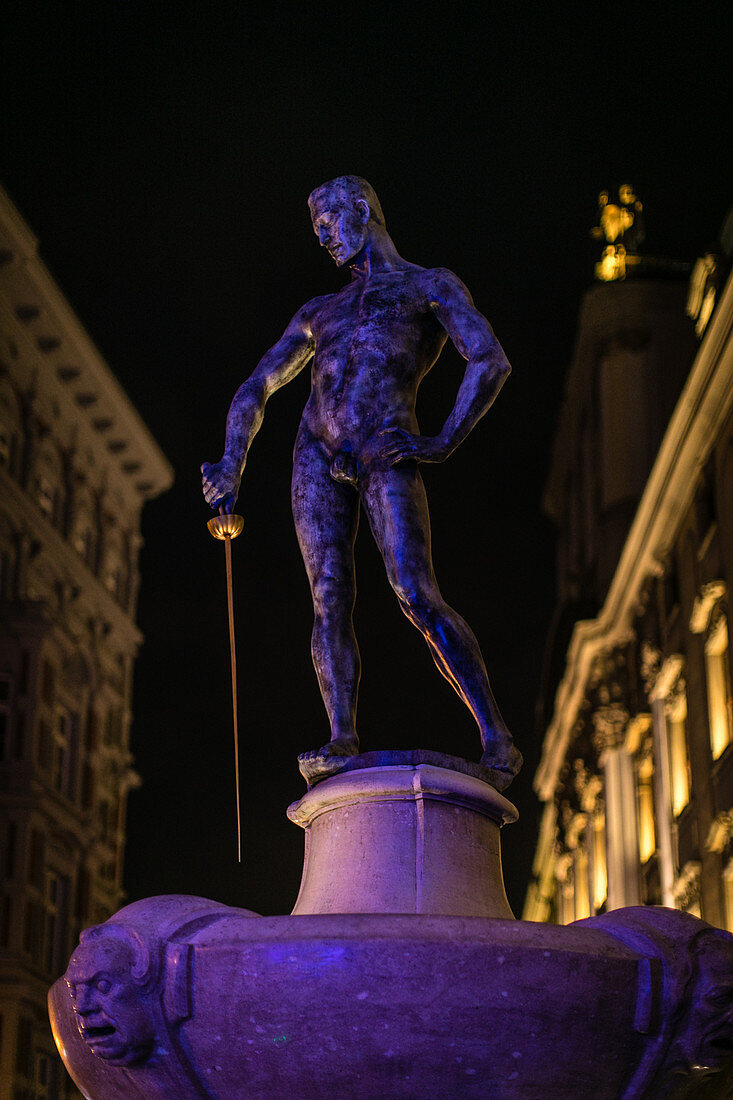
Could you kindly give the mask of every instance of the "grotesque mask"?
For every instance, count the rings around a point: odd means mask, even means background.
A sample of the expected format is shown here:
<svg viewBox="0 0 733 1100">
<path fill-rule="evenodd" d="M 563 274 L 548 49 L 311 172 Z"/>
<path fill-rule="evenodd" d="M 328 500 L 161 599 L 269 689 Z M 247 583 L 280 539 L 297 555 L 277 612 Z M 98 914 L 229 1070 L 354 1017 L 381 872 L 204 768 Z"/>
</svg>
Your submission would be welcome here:
<svg viewBox="0 0 733 1100">
<path fill-rule="evenodd" d="M 71 959 L 64 977 L 70 992 L 80 1033 L 94 1055 L 113 1065 L 130 1065 L 146 1061 L 155 1047 L 155 1027 L 149 988 L 147 951 L 132 933 L 111 934 L 109 929 L 94 928 L 83 933 L 80 944 Z"/>
</svg>

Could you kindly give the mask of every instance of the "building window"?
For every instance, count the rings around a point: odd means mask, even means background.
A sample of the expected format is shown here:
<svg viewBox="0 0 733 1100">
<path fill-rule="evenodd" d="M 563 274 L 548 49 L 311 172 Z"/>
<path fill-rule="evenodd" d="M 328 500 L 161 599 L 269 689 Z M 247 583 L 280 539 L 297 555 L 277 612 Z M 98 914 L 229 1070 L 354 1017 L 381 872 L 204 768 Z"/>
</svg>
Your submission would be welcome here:
<svg viewBox="0 0 733 1100">
<path fill-rule="evenodd" d="M 0 467 L 9 468 L 11 465 L 13 436 L 8 425 L 0 421 Z"/>
<path fill-rule="evenodd" d="M 68 917 L 67 913 L 68 891 L 68 878 L 48 866 L 44 871 L 40 898 L 29 898 L 26 902 L 23 943 L 24 949 L 34 964 L 50 976 L 57 977 L 64 968 L 66 957 Z"/>
<path fill-rule="evenodd" d="M 43 880 L 45 857 L 45 843 L 43 834 L 37 829 L 33 828 L 31 831 L 27 873 L 29 882 L 39 889 L 43 889 Z"/>
<path fill-rule="evenodd" d="M 9 820 L 0 828 L 0 879 L 5 882 L 12 880 L 15 872 L 15 858 L 17 839 L 17 825 L 15 821 Z"/>
<path fill-rule="evenodd" d="M 77 722 L 76 717 L 63 707 L 56 707 L 54 717 L 52 741 L 51 778 L 54 789 L 71 798 L 75 796 L 76 748 L 76 730 Z"/>
<path fill-rule="evenodd" d="M 52 760 L 52 735 L 50 725 L 44 718 L 40 718 L 38 724 L 37 762 L 40 769 L 44 771 L 50 771 Z"/>
<path fill-rule="evenodd" d="M 733 738 L 733 720 L 729 663 L 729 642 L 726 616 L 721 615 L 709 633 L 705 645 L 705 653 L 710 739 L 713 759 L 719 759 Z"/>
<path fill-rule="evenodd" d="M 68 878 L 49 868 L 46 872 L 43 905 L 42 961 L 45 971 L 56 976 L 63 970 L 66 960 L 66 930 L 67 920 L 66 911 L 68 895 Z"/>
<path fill-rule="evenodd" d="M 21 419 L 19 403 L 13 390 L 6 380 L 1 380 L 0 385 L 0 467 L 4 467 L 12 473 L 17 452 L 17 448 L 21 433 L 20 432 Z"/>
<path fill-rule="evenodd" d="M 594 913 L 600 912 L 606 903 L 608 886 L 607 871 L 605 813 L 601 812 L 596 812 L 592 819 L 592 896 Z"/>
<path fill-rule="evenodd" d="M 5 949 L 9 949 L 11 942 L 12 916 L 13 911 L 12 906 L 12 897 L 8 894 L 0 895 L 0 948 Z"/>
<path fill-rule="evenodd" d="M 654 770 L 653 757 L 650 750 L 637 761 L 637 800 L 639 855 L 641 863 L 645 864 L 653 855 L 656 849 L 656 837 L 654 812 L 653 779 Z"/>
<path fill-rule="evenodd" d="M 50 477 L 43 473 L 39 473 L 36 478 L 33 488 L 33 494 L 37 504 L 42 513 L 53 523 L 56 507 L 56 492 L 54 483 Z"/>
<path fill-rule="evenodd" d="M 725 926 L 728 931 L 733 932 L 733 860 L 731 860 L 724 869 L 723 876 L 723 883 L 725 906 Z"/>
<path fill-rule="evenodd" d="M 55 682 L 55 670 L 53 665 L 49 661 L 45 660 L 42 667 L 41 684 L 41 698 L 47 705 L 51 706 L 54 698 Z"/>
<path fill-rule="evenodd" d="M 670 776 L 670 798 L 673 817 L 678 817 L 689 801 L 691 785 L 687 730 L 687 699 L 684 681 L 680 679 L 675 690 L 668 698 L 665 709 L 667 721 Z"/>
<path fill-rule="evenodd" d="M 12 678 L 6 674 L 0 674 L 0 762 L 10 756 L 10 721 L 12 698 L 12 689 L 13 685 Z"/>
<path fill-rule="evenodd" d="M 575 891 L 573 862 L 571 853 L 566 852 L 558 857 L 555 870 L 557 881 L 557 896 L 558 902 L 557 907 L 560 924 L 568 924 L 575 920 Z"/>
<path fill-rule="evenodd" d="M 33 1071 L 33 1023 L 29 1018 L 21 1017 L 18 1022 L 16 1045 L 16 1056 L 15 1067 L 16 1073 L 30 1083 Z"/>
<path fill-rule="evenodd" d="M 18 1024 L 16 1048 L 16 1059 L 12 1098 L 16 1100 L 48 1100 L 59 1095 L 59 1063 L 45 1050 L 41 1048 L 34 1024 L 31 1019 L 21 1017 Z"/>
<path fill-rule="evenodd" d="M 588 855 L 584 846 L 579 846 L 574 853 L 575 906 L 575 920 L 585 919 L 591 915 L 590 906 L 588 862 Z"/>
<path fill-rule="evenodd" d="M 74 548 L 88 566 L 93 566 L 94 556 L 95 540 L 93 527 L 90 522 L 83 520 L 78 523 L 72 540 Z"/>
</svg>

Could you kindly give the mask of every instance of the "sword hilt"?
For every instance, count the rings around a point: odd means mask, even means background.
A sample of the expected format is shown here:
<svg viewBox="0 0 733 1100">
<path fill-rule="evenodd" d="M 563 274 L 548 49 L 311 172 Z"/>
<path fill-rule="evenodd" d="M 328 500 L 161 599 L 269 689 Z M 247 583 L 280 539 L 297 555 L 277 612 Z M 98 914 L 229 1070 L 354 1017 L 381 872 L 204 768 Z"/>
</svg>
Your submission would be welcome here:
<svg viewBox="0 0 733 1100">
<path fill-rule="evenodd" d="M 242 516 L 232 513 L 227 513 L 221 512 L 218 516 L 213 517 L 207 522 L 207 526 L 212 536 L 219 540 L 233 539 L 239 536 L 243 530 L 244 520 Z"/>
</svg>

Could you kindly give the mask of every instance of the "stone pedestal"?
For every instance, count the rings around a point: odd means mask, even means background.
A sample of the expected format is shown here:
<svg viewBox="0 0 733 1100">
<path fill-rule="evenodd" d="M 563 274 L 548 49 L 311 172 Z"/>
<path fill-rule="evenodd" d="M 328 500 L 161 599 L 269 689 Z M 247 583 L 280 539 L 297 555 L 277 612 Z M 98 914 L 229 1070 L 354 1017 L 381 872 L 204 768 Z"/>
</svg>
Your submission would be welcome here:
<svg viewBox="0 0 733 1100">
<path fill-rule="evenodd" d="M 457 916 L 512 918 L 502 878 L 499 832 L 502 824 L 518 819 L 515 807 L 478 775 L 484 770 L 462 762 L 446 755 L 414 752 L 373 754 L 355 758 L 349 769 L 321 782 L 288 809 L 288 817 L 306 830 L 306 844 L 302 884 L 292 915 L 343 913 L 421 914 Z"/>
</svg>

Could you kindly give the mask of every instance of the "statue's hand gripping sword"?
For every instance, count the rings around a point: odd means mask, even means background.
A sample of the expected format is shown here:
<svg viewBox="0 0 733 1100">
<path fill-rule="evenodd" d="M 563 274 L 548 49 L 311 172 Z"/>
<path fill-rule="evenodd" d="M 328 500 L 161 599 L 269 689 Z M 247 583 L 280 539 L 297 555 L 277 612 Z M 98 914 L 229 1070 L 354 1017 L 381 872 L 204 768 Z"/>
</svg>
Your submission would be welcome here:
<svg viewBox="0 0 733 1100">
<path fill-rule="evenodd" d="M 236 645 L 235 642 L 231 540 L 240 534 L 244 525 L 243 517 L 232 513 L 226 513 L 220 508 L 220 514 L 209 520 L 207 526 L 210 532 L 215 538 L 224 542 L 225 551 L 229 632 L 231 671 L 233 721 L 235 780 L 238 860 L 241 864 L 241 825 L 240 802 L 237 685 Z"/>
</svg>

